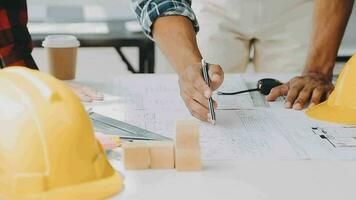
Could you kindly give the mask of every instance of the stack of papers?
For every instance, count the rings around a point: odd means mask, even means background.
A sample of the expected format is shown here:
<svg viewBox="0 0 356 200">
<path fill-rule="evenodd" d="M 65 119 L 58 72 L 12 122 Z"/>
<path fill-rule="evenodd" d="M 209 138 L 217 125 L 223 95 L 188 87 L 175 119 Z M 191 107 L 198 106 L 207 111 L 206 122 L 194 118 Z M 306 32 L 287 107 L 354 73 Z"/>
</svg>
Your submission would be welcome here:
<svg viewBox="0 0 356 200">
<path fill-rule="evenodd" d="M 219 107 L 216 112 L 217 122 L 215 126 L 200 121 L 201 144 L 203 160 L 287 160 L 322 159 L 356 159 L 356 135 L 353 127 L 347 127 L 311 120 L 301 111 L 288 110 L 283 108 L 283 99 L 272 104 L 265 101 L 264 95 L 248 93 L 243 95 L 225 96 L 213 96 L 218 102 Z M 174 75 L 136 75 L 118 77 L 113 84 L 115 98 L 110 98 L 109 102 L 105 102 L 85 105 L 98 113 L 117 119 L 174 139 L 174 125 L 176 120 L 192 118 L 180 97 L 179 93 L 178 78 Z M 226 76 L 224 84 L 220 89 L 226 91 L 247 90 L 249 84 L 239 75 Z M 315 131 L 320 129 L 328 131 L 322 136 Z"/>
</svg>

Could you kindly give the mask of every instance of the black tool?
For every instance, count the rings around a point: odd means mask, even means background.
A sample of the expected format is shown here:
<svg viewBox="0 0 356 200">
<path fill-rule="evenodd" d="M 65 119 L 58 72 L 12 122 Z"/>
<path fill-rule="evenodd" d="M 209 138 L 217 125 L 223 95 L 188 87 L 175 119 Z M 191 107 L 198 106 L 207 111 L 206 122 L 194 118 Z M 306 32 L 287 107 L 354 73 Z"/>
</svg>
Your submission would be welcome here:
<svg viewBox="0 0 356 200">
<path fill-rule="evenodd" d="M 216 94 L 221 95 L 233 95 L 245 93 L 250 92 L 258 91 L 262 94 L 264 95 L 268 95 L 272 89 L 273 88 L 283 84 L 283 83 L 276 79 L 268 78 L 264 78 L 266 79 L 262 79 L 257 82 L 257 88 L 245 90 L 234 92 L 219 92 Z"/>
</svg>

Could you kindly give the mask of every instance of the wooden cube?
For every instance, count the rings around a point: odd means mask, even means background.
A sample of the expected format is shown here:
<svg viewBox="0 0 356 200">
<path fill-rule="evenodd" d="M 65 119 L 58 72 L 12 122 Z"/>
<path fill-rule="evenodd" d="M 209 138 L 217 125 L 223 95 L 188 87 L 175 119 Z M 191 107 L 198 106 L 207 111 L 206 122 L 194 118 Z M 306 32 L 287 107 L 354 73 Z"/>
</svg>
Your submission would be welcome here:
<svg viewBox="0 0 356 200">
<path fill-rule="evenodd" d="M 176 169 L 179 171 L 197 171 L 202 169 L 201 154 L 201 149 L 199 148 L 181 149 L 177 149 L 177 147 L 175 151 L 176 161 Z"/>
<path fill-rule="evenodd" d="M 197 122 L 193 120 L 180 120 L 176 121 L 176 138 L 175 142 L 176 148 L 182 149 L 183 148 L 198 148 L 199 146 L 199 127 Z"/>
<path fill-rule="evenodd" d="M 150 151 L 148 146 L 147 143 L 143 142 L 132 142 L 128 143 L 123 143 L 122 146 L 123 153 L 122 158 L 125 169 L 132 170 L 134 170 L 149 169 L 150 165 Z"/>
<path fill-rule="evenodd" d="M 151 160 L 150 167 L 153 169 L 173 169 L 175 166 L 175 158 L 174 147 L 174 143 L 170 141 L 149 141 L 148 144 L 150 151 L 150 162 Z"/>
</svg>

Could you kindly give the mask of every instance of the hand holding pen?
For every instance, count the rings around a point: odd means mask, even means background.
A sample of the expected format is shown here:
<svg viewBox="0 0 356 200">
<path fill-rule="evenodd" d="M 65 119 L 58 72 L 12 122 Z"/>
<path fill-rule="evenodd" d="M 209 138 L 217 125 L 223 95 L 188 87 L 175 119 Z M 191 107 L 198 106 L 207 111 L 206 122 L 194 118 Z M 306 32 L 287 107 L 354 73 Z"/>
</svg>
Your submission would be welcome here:
<svg viewBox="0 0 356 200">
<path fill-rule="evenodd" d="M 185 103 L 187 107 L 193 116 L 203 121 L 212 122 L 211 115 L 209 109 L 209 99 L 212 95 L 212 92 L 216 90 L 222 83 L 224 78 L 224 73 L 219 65 L 209 64 L 208 70 L 208 74 L 210 79 L 210 88 L 206 83 L 203 77 L 201 61 L 197 63 L 192 65 L 186 66 L 183 70 L 179 72 L 179 80 L 180 90 L 181 96 Z M 213 106 L 216 110 L 217 106 L 217 103 L 213 101 Z"/>
<path fill-rule="evenodd" d="M 209 65 L 203 58 L 201 62 L 202 66 L 202 72 L 204 80 L 207 86 L 210 87 L 211 83 L 208 71 L 209 71 Z M 210 122 L 214 125 L 215 125 L 216 119 L 215 110 L 213 100 L 211 96 L 210 97 L 208 100 L 208 107 L 211 121 Z"/>
</svg>

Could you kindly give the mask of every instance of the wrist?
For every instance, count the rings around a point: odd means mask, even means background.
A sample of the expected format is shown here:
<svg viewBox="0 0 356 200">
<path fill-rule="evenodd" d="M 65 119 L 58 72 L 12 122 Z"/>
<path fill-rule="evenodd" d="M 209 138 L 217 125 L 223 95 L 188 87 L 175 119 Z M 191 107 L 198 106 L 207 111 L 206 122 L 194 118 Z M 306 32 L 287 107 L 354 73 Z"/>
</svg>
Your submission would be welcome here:
<svg viewBox="0 0 356 200">
<path fill-rule="evenodd" d="M 314 47 L 309 53 L 305 67 L 303 71 L 303 75 L 308 74 L 317 74 L 325 77 L 332 78 L 333 71 L 335 64 L 335 60 L 337 53 L 337 51 L 333 48 L 320 48 L 322 47 L 316 48 Z"/>
<path fill-rule="evenodd" d="M 314 70 L 304 70 L 302 76 L 307 77 L 312 77 L 316 78 L 329 82 L 331 82 L 333 77 L 332 74 L 333 73 L 326 73 Z"/>
<path fill-rule="evenodd" d="M 335 66 L 335 62 L 333 60 L 332 62 L 316 63 L 311 63 L 306 65 L 303 71 L 302 75 L 315 74 L 326 77 L 327 78 L 331 80 L 332 78 L 334 66 Z"/>
<path fill-rule="evenodd" d="M 189 69 L 196 67 L 196 68 L 200 68 L 200 65 L 202 57 L 201 57 L 199 53 L 199 55 L 189 56 L 186 57 L 188 58 L 183 59 L 178 63 L 175 66 L 177 74 L 180 76 L 185 74 L 188 68 L 191 68 Z"/>
</svg>

